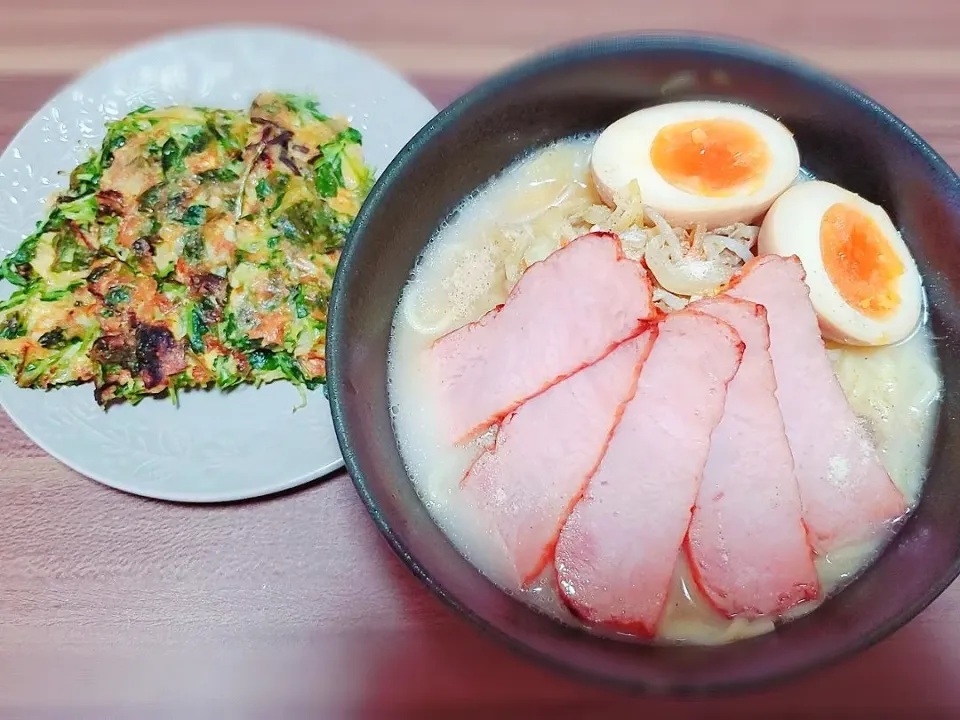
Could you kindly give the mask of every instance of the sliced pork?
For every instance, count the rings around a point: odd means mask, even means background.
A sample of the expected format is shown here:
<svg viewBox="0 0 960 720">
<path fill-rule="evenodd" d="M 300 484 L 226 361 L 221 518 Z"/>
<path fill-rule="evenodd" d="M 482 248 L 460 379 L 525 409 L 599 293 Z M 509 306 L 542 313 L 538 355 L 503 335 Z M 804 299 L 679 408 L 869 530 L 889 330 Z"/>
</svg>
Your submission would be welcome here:
<svg viewBox="0 0 960 720">
<path fill-rule="evenodd" d="M 655 316 L 651 285 L 643 265 L 623 257 L 618 237 L 609 233 L 593 233 L 579 238 L 527 269 L 505 303 L 478 320 L 439 338 L 429 350 L 431 368 L 437 385 L 439 408 L 453 442 L 469 439 L 554 383 L 605 356 L 622 341 L 635 335 Z"/>
<path fill-rule="evenodd" d="M 581 370 L 523 404 L 503 422 L 497 433 L 495 446 L 477 459 L 462 481 L 463 491 L 490 522 L 491 532 L 501 543 L 515 570 L 515 580 L 520 584 L 528 583 L 539 575 L 551 557 L 560 529 L 599 463 L 625 405 L 635 392 L 638 374 L 657 333 L 655 327 L 632 340 L 628 340 L 600 361 Z"/>
<path fill-rule="evenodd" d="M 726 386 L 737 370 L 744 345 L 730 325 L 700 312 L 685 310 L 669 315 L 660 325 L 658 337 L 639 376 L 636 393 L 625 409 L 600 465 L 563 528 L 556 547 L 555 563 L 561 595 L 573 612 L 588 622 L 600 623 L 642 636 L 653 636 L 665 602 L 709 450 L 711 434 L 722 416 Z"/>
<path fill-rule="evenodd" d="M 728 386 L 723 417 L 714 432 L 689 530 L 686 547 L 693 577 L 704 594 L 717 609 L 729 617 L 778 615 L 802 601 L 818 597 L 819 583 L 802 518 L 802 508 L 789 445 L 776 395 L 776 381 L 769 349 L 769 331 L 764 307 L 745 301 L 724 296 L 695 303 L 691 307 L 725 321 L 735 329 L 746 345 L 739 370 Z"/>
<path fill-rule="evenodd" d="M 749 262 L 728 294 L 766 306 L 770 331 L 770 350 L 776 377 L 777 395 L 794 460 L 805 522 L 817 550 L 824 552 L 870 538 L 884 524 L 901 516 L 906 510 L 904 499 L 887 474 L 873 445 L 851 408 L 835 375 L 823 344 L 801 264 L 797 258 L 766 255 Z"/>
</svg>

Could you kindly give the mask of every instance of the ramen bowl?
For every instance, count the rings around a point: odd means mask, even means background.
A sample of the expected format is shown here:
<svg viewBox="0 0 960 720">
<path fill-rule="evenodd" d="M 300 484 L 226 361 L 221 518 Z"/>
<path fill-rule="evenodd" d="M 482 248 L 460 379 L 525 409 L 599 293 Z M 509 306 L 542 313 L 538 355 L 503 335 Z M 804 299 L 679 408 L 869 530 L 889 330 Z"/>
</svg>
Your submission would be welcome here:
<svg viewBox="0 0 960 720">
<path fill-rule="evenodd" d="M 726 39 L 656 35 L 598 39 L 550 52 L 494 77 L 446 108 L 418 133 L 381 176 L 356 221 L 335 280 L 328 337 L 329 387 L 335 426 L 347 468 L 375 523 L 410 570 L 461 615 L 516 649 L 573 674 L 652 693 L 692 694 L 741 689 L 794 675 L 863 650 L 903 626 L 938 596 L 960 573 L 960 485 L 953 476 L 960 459 L 960 428 L 953 421 L 960 407 L 960 286 L 960 180 L 942 159 L 906 125 L 868 97 L 806 65 L 766 49 Z M 392 425 L 387 379 L 391 323 L 403 288 L 431 236 L 463 199 L 525 153 L 569 136 L 598 131 L 637 108 L 686 99 L 717 99 L 747 104 L 781 119 L 794 133 L 806 169 L 818 178 L 835 182 L 885 207 L 906 239 L 924 280 L 943 381 L 943 401 L 923 496 L 915 511 L 880 556 L 853 582 L 808 615 L 782 625 L 773 633 L 720 646 L 648 643 L 601 636 L 557 622 L 502 591 L 465 559 L 437 526 L 408 478 Z"/>
</svg>

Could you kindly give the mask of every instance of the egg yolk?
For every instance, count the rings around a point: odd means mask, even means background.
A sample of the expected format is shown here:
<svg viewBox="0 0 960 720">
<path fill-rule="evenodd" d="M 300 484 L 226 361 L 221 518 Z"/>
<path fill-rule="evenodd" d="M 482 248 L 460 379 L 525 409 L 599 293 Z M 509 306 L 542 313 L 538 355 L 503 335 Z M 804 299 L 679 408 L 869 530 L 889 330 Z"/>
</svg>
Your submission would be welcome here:
<svg viewBox="0 0 960 720">
<path fill-rule="evenodd" d="M 820 242 L 822 259 L 829 279 L 845 302 L 867 317 L 881 318 L 890 313 L 899 305 L 900 299 L 896 289 L 896 281 L 905 271 L 904 265 L 875 221 L 854 206 L 836 202 L 824 214 L 820 227 Z"/>
<path fill-rule="evenodd" d="M 756 184 L 766 173 L 770 164 L 770 156 L 765 140 L 749 125 L 740 121 L 722 118 L 716 118 L 677 123 L 665 126 L 656 135 L 651 146 L 650 158 L 654 168 L 668 183 L 680 189 L 697 195 L 720 197 L 730 195 L 749 184 Z"/>
</svg>

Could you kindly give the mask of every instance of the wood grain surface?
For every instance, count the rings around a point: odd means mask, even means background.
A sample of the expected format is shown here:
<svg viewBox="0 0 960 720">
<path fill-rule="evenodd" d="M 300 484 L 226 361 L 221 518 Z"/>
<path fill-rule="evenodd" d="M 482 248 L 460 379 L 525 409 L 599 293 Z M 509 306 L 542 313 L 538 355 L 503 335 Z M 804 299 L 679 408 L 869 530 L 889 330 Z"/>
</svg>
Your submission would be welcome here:
<svg viewBox="0 0 960 720">
<path fill-rule="evenodd" d="M 487 640 L 441 604 L 408 573 L 380 539 L 345 474 L 269 500 L 219 507 L 191 507 L 143 500 L 106 489 L 68 470 L 33 445 L 0 412 L 0 717 L 130 718 L 469 717 L 669 717 L 732 716 L 960 717 L 960 586 L 955 585 L 907 628 L 856 659 L 753 695 L 689 702 L 633 697 L 555 675 Z M 589 34 L 636 29 L 689 29 L 742 35 L 793 51 L 853 82 L 905 119 L 955 166 L 960 166 L 960 3 L 953 0 L 667 0 L 463 0 L 387 1 L 272 0 L 221 2 L 215 0 L 0 0 L 0 147 L 67 80 L 110 53 L 156 33 L 212 22 L 290 23 L 348 39 L 405 72 L 440 107 L 481 77 L 540 48 Z"/>
</svg>

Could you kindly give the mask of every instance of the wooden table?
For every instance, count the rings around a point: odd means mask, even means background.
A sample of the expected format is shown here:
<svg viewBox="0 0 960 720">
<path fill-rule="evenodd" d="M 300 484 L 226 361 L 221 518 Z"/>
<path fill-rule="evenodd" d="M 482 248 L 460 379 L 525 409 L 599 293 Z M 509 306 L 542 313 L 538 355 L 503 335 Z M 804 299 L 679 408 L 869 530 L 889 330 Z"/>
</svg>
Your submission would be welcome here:
<svg viewBox="0 0 960 720">
<path fill-rule="evenodd" d="M 484 638 L 445 607 L 411 576 L 380 539 L 345 474 L 270 500 L 220 507 L 188 507 L 148 501 L 108 490 L 64 468 L 33 445 L 0 412 L 0 717 L 170 717 L 493 716 L 694 717 L 703 713 L 928 716 L 960 714 L 960 586 L 955 585 L 907 628 L 859 657 L 801 680 L 750 696 L 684 703 L 632 697 L 553 675 Z M 795 51 L 853 81 L 921 132 L 955 167 L 960 166 L 960 3 L 944 0 L 667 0 L 543 0 L 431 0 L 427 2 L 280 0 L 223 3 L 212 0 L 0 0 L 0 149 L 55 90 L 99 58 L 150 35 L 199 23 L 231 21 L 295 23 L 355 42 L 408 74 L 441 107 L 482 76 L 539 48 L 586 34 L 632 29 L 681 28 L 740 34 Z"/>
</svg>

